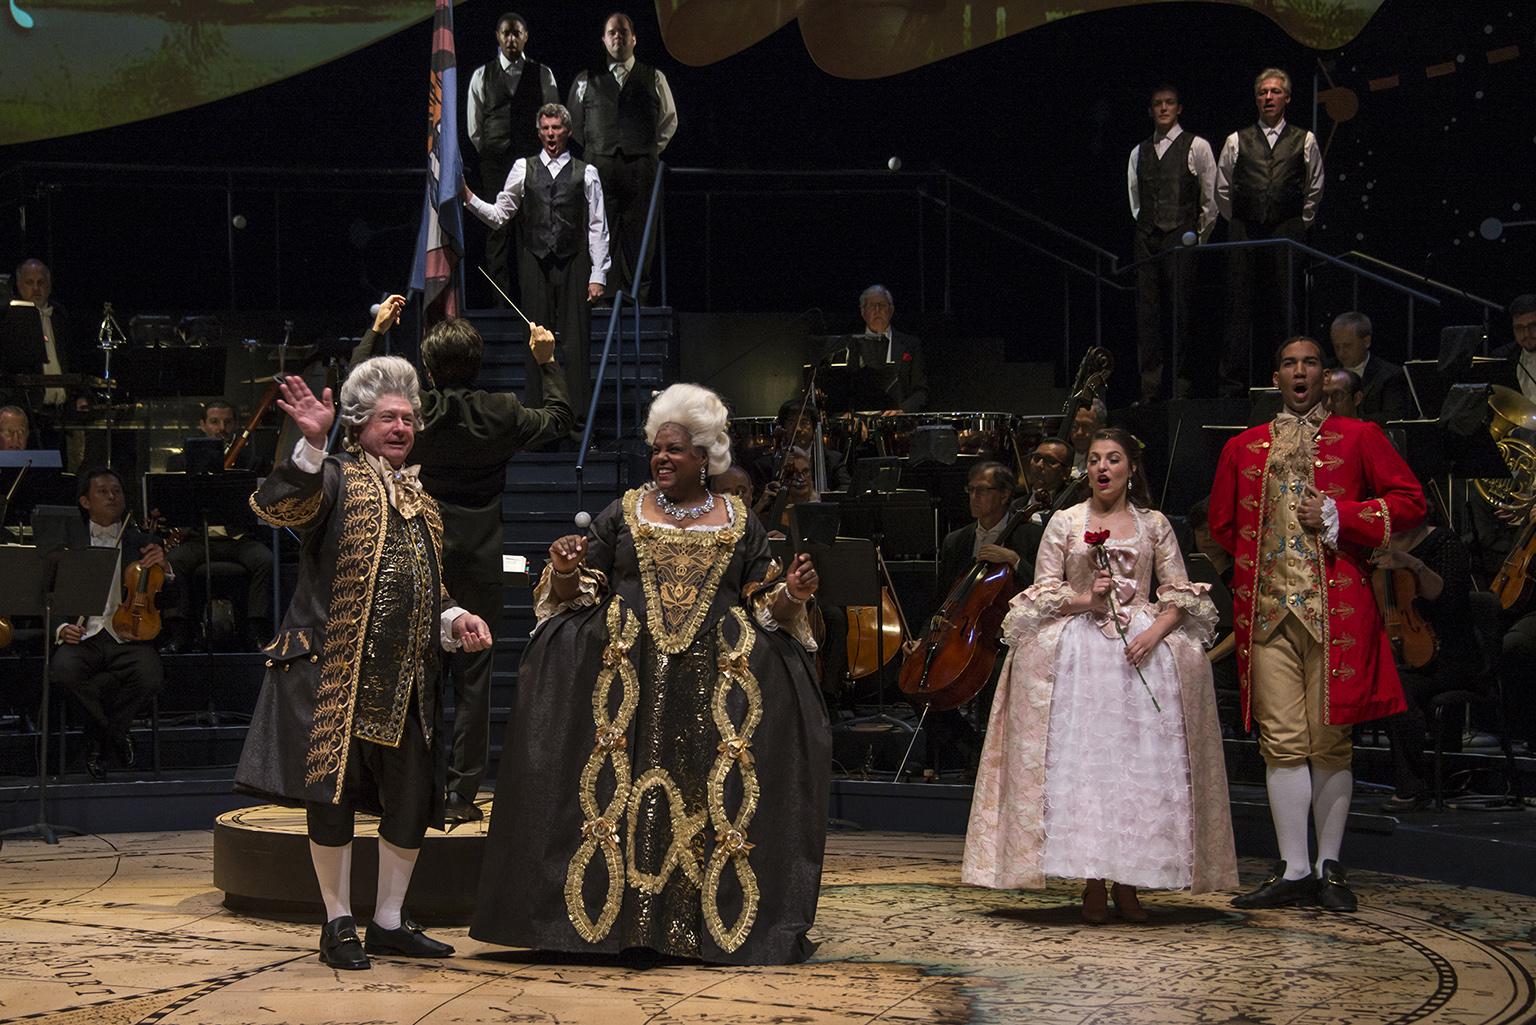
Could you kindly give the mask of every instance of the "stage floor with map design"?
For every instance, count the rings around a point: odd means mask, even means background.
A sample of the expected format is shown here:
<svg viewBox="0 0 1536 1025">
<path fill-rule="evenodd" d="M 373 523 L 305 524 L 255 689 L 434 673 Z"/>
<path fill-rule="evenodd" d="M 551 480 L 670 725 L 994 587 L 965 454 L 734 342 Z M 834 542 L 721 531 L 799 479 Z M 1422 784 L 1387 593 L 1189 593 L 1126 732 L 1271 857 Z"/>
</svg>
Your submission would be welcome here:
<svg viewBox="0 0 1536 1025">
<path fill-rule="evenodd" d="M 212 837 L 208 832 L 86 836 L 49 847 L 35 841 L 8 843 L 0 854 L 0 1022 L 118 1025 L 133 1023 L 453 1023 L 526 1022 L 637 1025 L 641 1023 L 1045 1023 L 1049 1025 L 1223 1023 L 1478 1025 L 1535 1021 L 1536 899 L 1360 872 L 1361 913 L 1342 917 L 1314 911 L 1234 912 L 1223 895 L 1148 894 L 1152 924 L 1089 927 L 1076 916 L 1076 888 L 1062 882 L 1041 893 L 990 892 L 959 885 L 959 837 L 885 833 L 832 834 L 815 937 L 822 943 L 812 963 L 752 969 L 551 957 L 484 946 L 456 928 L 433 932 L 458 946 L 459 956 L 441 963 L 379 958 L 371 972 L 335 972 L 315 959 L 316 926 L 238 916 L 224 909 L 212 884 Z M 1245 882 L 1258 878 L 1264 866 L 1244 862 Z"/>
</svg>

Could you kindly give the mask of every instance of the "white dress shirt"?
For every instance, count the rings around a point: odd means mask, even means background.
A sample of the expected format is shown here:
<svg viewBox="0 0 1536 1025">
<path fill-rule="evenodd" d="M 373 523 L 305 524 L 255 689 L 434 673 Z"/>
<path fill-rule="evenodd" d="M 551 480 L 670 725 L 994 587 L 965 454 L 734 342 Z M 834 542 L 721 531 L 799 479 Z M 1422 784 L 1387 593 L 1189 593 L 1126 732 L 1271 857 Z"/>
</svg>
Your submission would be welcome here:
<svg viewBox="0 0 1536 1025">
<path fill-rule="evenodd" d="M 661 69 L 655 69 L 656 93 L 658 102 L 656 132 L 658 155 L 664 150 L 676 131 L 678 120 L 676 104 L 667 79 Z M 636 59 L 632 56 L 625 62 L 608 62 L 608 69 L 621 86 L 633 68 Z M 576 105 L 580 105 L 584 98 L 588 83 L 588 71 L 579 73 L 573 84 L 572 96 Z"/>
<path fill-rule="evenodd" d="M 1530 351 L 1522 349 L 1517 364 L 1517 375 L 1521 392 L 1529 399 L 1536 402 L 1536 351 Z"/>
<path fill-rule="evenodd" d="M 1364 371 L 1370 360 L 1370 355 L 1367 351 L 1365 358 L 1357 365 L 1344 368 L 1353 372 L 1360 377 L 1363 386 Z"/>
<path fill-rule="evenodd" d="M 588 245 L 592 266 L 590 283 L 604 284 L 611 264 L 609 235 L 601 183 L 595 167 L 588 162 L 583 177 L 583 190 L 588 210 Z M 519 158 L 513 165 L 503 188 L 493 204 L 473 195 L 468 204 L 472 212 L 491 228 L 499 228 L 512 218 L 520 207 L 525 187 L 528 158 Z M 545 166 L 553 178 L 558 175 L 572 158 L 568 150 L 553 159 L 542 149 L 537 157 Z"/>
<path fill-rule="evenodd" d="M 1310 225 L 1314 220 L 1323 189 L 1324 171 L 1320 152 L 1314 134 L 1306 130 L 1304 138 L 1304 154 L 1306 183 L 1302 217 L 1304 225 Z M 1234 132 L 1226 138 L 1217 165 L 1216 200 L 1222 216 L 1232 220 L 1231 193 L 1231 181 L 1238 154 L 1238 133 Z M 1282 118 L 1274 127 L 1268 127 L 1260 123 L 1259 127 L 1272 149 L 1288 123 Z"/>
<path fill-rule="evenodd" d="M 1200 196 L 1197 229 L 1201 241 L 1206 241 L 1217 219 L 1216 188 L 1216 162 L 1209 143 L 1203 138 L 1196 136 L 1191 141 L 1187 163 L 1188 170 L 1200 181 Z M 1138 172 L 1141 143 L 1130 150 L 1128 166 L 1128 187 L 1132 221 L 1140 217 L 1140 202 Z M 1154 152 L 1161 159 L 1175 140 L 1183 134 L 1181 126 L 1175 123 L 1165 135 L 1157 138 L 1153 145 Z"/>
<path fill-rule="evenodd" d="M 469 136 L 473 146 L 479 152 L 481 145 L 480 113 L 482 105 L 485 66 L 481 65 L 472 74 L 467 92 L 466 114 Z M 521 54 L 515 62 L 509 60 L 498 49 L 497 61 L 504 74 L 508 77 L 509 90 L 515 91 L 523 69 L 528 61 L 526 54 Z M 555 77 L 547 65 L 541 65 L 543 70 L 542 103 L 559 103 L 560 97 Z"/>
<path fill-rule="evenodd" d="M 875 332 L 866 330 L 865 337 L 872 338 L 883 338 L 886 342 L 886 350 L 885 363 L 888 365 L 894 363 L 893 340 L 893 334 L 892 330 L 888 328 L 885 332 Z"/>
<path fill-rule="evenodd" d="M 997 543 L 1007 522 L 1007 517 L 1003 516 L 991 529 L 983 529 L 977 520 L 972 554 L 973 558 L 979 555 L 981 548 L 987 545 Z"/>
</svg>

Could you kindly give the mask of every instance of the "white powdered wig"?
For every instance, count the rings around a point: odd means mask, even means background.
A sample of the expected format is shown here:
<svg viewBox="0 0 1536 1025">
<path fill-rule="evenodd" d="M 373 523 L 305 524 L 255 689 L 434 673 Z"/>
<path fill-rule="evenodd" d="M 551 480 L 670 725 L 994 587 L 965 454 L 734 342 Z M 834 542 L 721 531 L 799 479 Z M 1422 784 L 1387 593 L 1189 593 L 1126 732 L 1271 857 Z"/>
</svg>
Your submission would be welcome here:
<svg viewBox="0 0 1536 1025">
<path fill-rule="evenodd" d="M 700 385 L 681 383 L 671 385 L 655 397 L 650 407 L 644 427 L 646 443 L 652 443 L 661 426 L 668 423 L 677 424 L 687 431 L 693 444 L 707 451 L 709 474 L 723 473 L 732 465 L 729 429 L 729 411 L 718 394 Z"/>
<path fill-rule="evenodd" d="M 391 356 L 376 356 L 362 362 L 353 367 L 342 387 L 340 399 L 342 423 L 352 432 L 360 431 L 373 414 L 380 397 L 387 395 L 400 396 L 410 401 L 414 413 L 419 417 L 421 413 L 420 389 L 417 374 L 411 363 L 401 357 Z"/>
</svg>

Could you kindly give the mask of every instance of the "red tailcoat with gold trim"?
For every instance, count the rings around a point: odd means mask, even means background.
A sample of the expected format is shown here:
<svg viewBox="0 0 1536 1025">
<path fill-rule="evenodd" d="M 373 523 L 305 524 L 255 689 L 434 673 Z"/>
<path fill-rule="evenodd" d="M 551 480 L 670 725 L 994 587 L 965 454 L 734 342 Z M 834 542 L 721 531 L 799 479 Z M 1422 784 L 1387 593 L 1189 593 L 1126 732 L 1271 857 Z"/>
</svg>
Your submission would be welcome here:
<svg viewBox="0 0 1536 1025">
<path fill-rule="evenodd" d="M 1424 520 L 1426 500 L 1413 473 L 1376 424 L 1330 415 L 1321 424 L 1313 467 L 1313 487 L 1336 502 L 1339 519 L 1338 549 L 1324 549 L 1322 578 L 1326 633 L 1322 640 L 1327 657 L 1328 723 L 1338 725 L 1372 720 L 1405 709 L 1402 689 L 1371 587 L 1369 559 L 1373 550 L 1385 545 L 1392 532 L 1410 529 Z M 1234 626 L 1245 724 L 1251 725 L 1251 649 L 1254 614 L 1258 596 L 1257 579 L 1271 424 L 1261 424 L 1229 440 L 1222 451 L 1210 499 L 1209 524 L 1214 539 L 1233 555 Z"/>
</svg>

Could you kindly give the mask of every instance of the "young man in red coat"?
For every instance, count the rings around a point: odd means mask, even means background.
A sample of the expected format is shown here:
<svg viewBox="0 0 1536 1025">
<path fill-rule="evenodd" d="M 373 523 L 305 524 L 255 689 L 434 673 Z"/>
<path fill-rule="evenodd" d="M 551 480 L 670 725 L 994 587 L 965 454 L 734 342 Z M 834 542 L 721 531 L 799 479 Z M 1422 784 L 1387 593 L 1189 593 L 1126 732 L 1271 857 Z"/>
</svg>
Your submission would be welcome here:
<svg viewBox="0 0 1536 1025">
<path fill-rule="evenodd" d="M 1234 556 L 1234 623 L 1245 722 L 1258 721 L 1268 794 L 1281 860 L 1271 878 L 1232 902 L 1240 908 L 1265 908 L 1313 902 L 1329 910 L 1352 911 L 1357 906 L 1338 858 L 1352 791 L 1351 724 L 1383 717 L 1405 708 L 1402 690 L 1372 591 L 1369 558 L 1396 532 L 1421 523 L 1426 505 L 1416 477 L 1375 424 L 1329 414 L 1323 403 L 1323 352 L 1317 340 L 1301 337 L 1286 341 L 1276 353 L 1274 380 L 1285 406 L 1272 422 L 1248 429 L 1225 444 L 1210 498 L 1209 525 L 1214 538 Z M 1308 846 L 1309 809 L 1319 838 L 1315 873 Z"/>
</svg>

